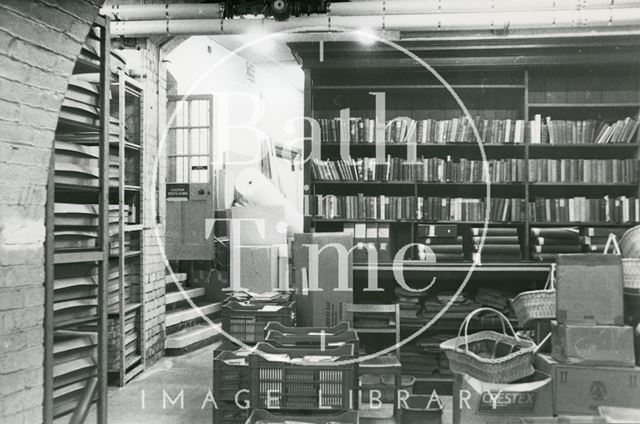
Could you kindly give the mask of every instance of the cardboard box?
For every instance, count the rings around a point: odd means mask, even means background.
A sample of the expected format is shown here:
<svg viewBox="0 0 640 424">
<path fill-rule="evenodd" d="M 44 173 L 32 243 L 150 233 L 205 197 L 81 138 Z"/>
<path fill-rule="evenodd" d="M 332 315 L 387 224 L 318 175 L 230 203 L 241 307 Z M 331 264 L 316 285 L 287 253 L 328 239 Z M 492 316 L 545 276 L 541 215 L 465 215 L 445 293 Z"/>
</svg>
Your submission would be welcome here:
<svg viewBox="0 0 640 424">
<path fill-rule="evenodd" d="M 587 326 L 565 325 L 552 321 L 552 358 L 561 363 L 570 364 L 633 367 L 635 366 L 633 328 L 629 326 Z"/>
<path fill-rule="evenodd" d="M 527 417 L 548 417 L 553 415 L 553 386 L 551 377 L 547 374 L 538 371 L 533 375 L 522 382 L 510 384 L 502 384 L 486 383 L 465 374 L 455 374 L 453 398 L 453 424 L 511 424 Z"/>
<path fill-rule="evenodd" d="M 583 325 L 616 325 L 620 326 L 624 324 L 623 313 L 622 261 L 619 255 L 592 254 L 559 254 L 557 261 L 557 300 L 556 304 L 557 314 L 557 321 L 562 324 Z"/>
<path fill-rule="evenodd" d="M 630 368 L 568 365 L 559 363 L 547 355 L 537 354 L 536 359 L 536 369 L 552 376 L 554 391 L 554 409 L 556 415 L 598 415 L 598 406 L 637 407 L 640 403 L 640 367 Z"/>
<path fill-rule="evenodd" d="M 353 237 L 346 233 L 306 233 L 295 234 L 293 248 L 295 299 L 298 307 L 299 326 L 333 326 L 344 320 L 343 313 L 343 303 L 353 303 L 353 259 L 351 251 L 353 244 Z M 309 245 L 316 245 L 319 253 L 316 261 Z M 341 276 L 339 271 L 340 255 L 342 255 L 342 260 L 345 267 Z M 339 286 L 340 280 L 349 290 L 341 290 Z M 313 262 L 317 265 L 315 269 L 311 266 Z M 317 289 L 311 288 L 317 284 Z"/>
<path fill-rule="evenodd" d="M 264 293 L 273 291 L 278 288 L 278 247 L 274 246 L 253 246 L 249 247 L 242 247 L 240 250 L 240 263 L 239 263 L 241 287 L 255 293 Z"/>
<path fill-rule="evenodd" d="M 244 206 L 231 208 L 230 215 L 232 221 L 230 237 L 232 247 L 239 244 L 252 246 L 267 245 L 287 245 L 287 238 L 286 225 L 282 225 L 285 220 L 285 211 L 283 206 Z M 240 235 L 239 239 L 235 238 L 236 233 Z"/>
</svg>

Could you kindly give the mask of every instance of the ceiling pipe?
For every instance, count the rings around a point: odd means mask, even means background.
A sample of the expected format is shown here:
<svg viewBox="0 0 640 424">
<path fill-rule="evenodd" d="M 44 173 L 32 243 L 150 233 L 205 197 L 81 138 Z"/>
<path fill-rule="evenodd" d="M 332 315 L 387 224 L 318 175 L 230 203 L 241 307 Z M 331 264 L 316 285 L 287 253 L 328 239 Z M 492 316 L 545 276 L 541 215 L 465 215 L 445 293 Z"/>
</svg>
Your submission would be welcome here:
<svg viewBox="0 0 640 424">
<path fill-rule="evenodd" d="M 605 27 L 609 29 L 631 26 L 640 27 L 640 7 L 635 8 L 549 11 L 492 12 L 433 14 L 342 16 L 315 15 L 293 18 L 283 22 L 265 18 L 253 19 L 188 19 L 144 21 L 117 21 L 111 23 L 111 33 L 113 37 L 125 36 L 136 37 L 156 35 L 199 35 L 244 34 L 251 31 L 260 31 L 268 33 L 306 28 L 328 31 L 347 28 L 364 29 L 375 32 L 392 31 L 440 31 L 499 30 L 508 29 L 512 30 L 542 28 L 551 29 L 571 28 L 576 29 L 589 29 Z"/>
<path fill-rule="evenodd" d="M 425 0 L 371 0 L 369 1 L 358 1 L 335 3 L 330 3 L 328 7 L 328 13 L 333 16 L 401 15 L 407 14 L 455 13 L 478 12 L 514 12 L 566 10 L 619 9 L 619 8 L 640 7 L 640 0 L 537 0 L 533 2 L 528 2 L 509 0 Z"/>
<path fill-rule="evenodd" d="M 100 8 L 100 14 L 108 17 L 114 21 L 140 21 L 159 20 L 166 19 L 170 20 L 179 19 L 218 19 L 223 17 L 224 11 L 224 5 L 221 3 L 205 4 L 147 4 L 125 5 L 113 5 Z"/>
</svg>

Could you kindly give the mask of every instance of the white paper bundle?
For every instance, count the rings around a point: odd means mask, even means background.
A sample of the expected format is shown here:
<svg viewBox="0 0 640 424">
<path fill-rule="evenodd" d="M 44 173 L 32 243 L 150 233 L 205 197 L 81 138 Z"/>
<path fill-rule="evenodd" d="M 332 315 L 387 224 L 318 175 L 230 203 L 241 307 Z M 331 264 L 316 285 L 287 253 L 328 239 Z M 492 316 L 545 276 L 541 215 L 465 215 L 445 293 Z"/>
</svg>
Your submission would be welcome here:
<svg viewBox="0 0 640 424">
<path fill-rule="evenodd" d="M 303 215 L 284 196 L 258 169 L 246 169 L 239 174 L 235 181 L 235 188 L 247 201 L 256 206 L 269 206 L 274 205 L 279 206 L 283 206 L 285 210 L 285 219 L 287 226 L 287 233 L 291 236 L 295 233 L 299 233 L 303 232 Z"/>
</svg>

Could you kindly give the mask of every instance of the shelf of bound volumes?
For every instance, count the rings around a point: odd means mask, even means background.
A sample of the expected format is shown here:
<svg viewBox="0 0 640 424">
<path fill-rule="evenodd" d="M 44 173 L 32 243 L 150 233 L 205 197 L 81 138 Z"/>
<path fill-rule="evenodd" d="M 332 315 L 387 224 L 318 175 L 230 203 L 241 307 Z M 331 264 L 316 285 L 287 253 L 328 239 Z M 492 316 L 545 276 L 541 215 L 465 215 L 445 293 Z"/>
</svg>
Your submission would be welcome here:
<svg viewBox="0 0 640 424">
<path fill-rule="evenodd" d="M 108 369 L 111 382 L 121 387 L 145 369 L 144 350 L 144 317 L 142 280 L 143 276 L 143 215 L 142 204 L 144 127 L 143 120 L 143 87 L 139 82 L 127 75 L 125 71 L 119 70 L 111 86 L 111 94 L 112 98 L 109 131 L 110 157 L 109 162 L 109 185 L 110 189 L 109 222 L 110 246 L 109 255 L 108 312 Z"/>
<path fill-rule="evenodd" d="M 405 260 L 423 260 L 431 258 L 439 262 L 493 261 L 497 262 L 552 261 L 558 253 L 598 252 L 599 243 L 564 243 L 536 245 L 534 231 L 582 233 L 587 229 L 607 231 L 627 229 L 640 221 L 638 189 L 640 167 L 638 163 L 640 95 L 638 71 L 630 68 L 570 70 L 544 67 L 528 70 L 495 69 L 445 70 L 441 75 L 456 88 L 470 115 L 465 115 L 446 90 L 438 90 L 423 73 L 407 72 L 406 83 L 393 84 L 380 69 L 345 73 L 339 79 L 334 71 L 308 69 L 308 110 L 317 121 L 319 133 L 308 132 L 318 144 L 307 143 L 306 148 L 314 153 L 306 166 L 305 212 L 308 228 L 317 231 L 353 230 L 359 243 L 391 246 L 385 257 L 392 257 L 403 244 L 419 242 L 427 246 L 409 250 Z M 418 228 L 422 225 L 454 227 L 458 241 L 424 238 Z M 384 132 L 376 127 L 376 104 L 380 92 L 384 92 L 385 111 Z M 490 227 L 483 247 L 474 241 L 476 229 L 487 221 Z M 383 225 L 382 236 L 369 226 Z M 427 85 L 410 83 L 414 80 L 425 79 Z"/>
<path fill-rule="evenodd" d="M 67 422 L 73 418 L 77 422 L 84 421 L 92 405 L 97 404 L 97 422 L 106 423 L 107 406 L 106 377 L 106 325 L 107 321 L 106 290 L 108 259 L 108 144 L 105 130 L 108 120 L 109 101 L 108 88 L 110 78 L 108 20 L 98 17 L 88 36 L 68 85 L 62 105 L 55 137 L 47 191 L 45 256 L 46 260 L 44 386 L 43 423 Z"/>
<path fill-rule="evenodd" d="M 318 123 L 305 129 L 305 231 L 324 232 L 345 231 L 354 235 L 354 303 L 400 304 L 402 338 L 424 332 L 399 350 L 403 374 L 416 377 L 414 391 L 444 394 L 452 389 L 452 375 L 439 343 L 454 336 L 469 312 L 485 305 L 502 311 L 511 321 L 515 320 L 508 301 L 522 291 L 542 289 L 558 253 L 602 252 L 608 233 L 621 234 L 640 221 L 639 178 L 640 59 L 630 54 L 635 47 L 622 46 L 619 38 L 600 38 L 594 44 L 578 38 L 523 40 L 476 39 L 471 47 L 438 35 L 431 37 L 398 40 L 397 42 L 430 65 L 439 76 L 382 42 L 364 47 L 353 41 L 324 42 L 321 53 L 318 43 L 296 42 L 289 44 L 305 70 L 305 115 Z M 501 324 L 486 315 L 468 323 L 473 330 L 500 330 Z M 366 290 L 373 275 L 377 275 L 378 292 Z M 363 347 L 385 343 L 377 338 L 360 341 Z M 523 329 L 534 337 L 543 336 L 540 327 Z M 427 291 L 409 291 L 399 285 L 399 271 L 408 287 Z M 377 251 L 377 262 L 368 260 L 371 246 Z M 603 60 L 602 48 L 611 53 Z M 425 332 L 424 328 L 442 313 Z"/>
</svg>

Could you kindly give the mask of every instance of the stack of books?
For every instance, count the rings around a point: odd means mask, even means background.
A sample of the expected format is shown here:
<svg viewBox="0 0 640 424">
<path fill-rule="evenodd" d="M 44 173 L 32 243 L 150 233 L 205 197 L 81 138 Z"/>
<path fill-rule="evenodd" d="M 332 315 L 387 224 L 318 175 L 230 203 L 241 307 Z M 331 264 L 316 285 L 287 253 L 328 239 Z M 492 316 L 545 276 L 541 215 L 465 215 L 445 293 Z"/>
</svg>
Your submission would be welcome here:
<svg viewBox="0 0 640 424">
<path fill-rule="evenodd" d="M 626 228 L 596 227 L 586 227 L 582 229 L 582 235 L 581 240 L 584 252 L 603 253 L 610 234 L 616 235 L 617 239 L 620 239 L 627 229 Z"/>
<path fill-rule="evenodd" d="M 416 318 L 421 307 L 421 302 L 422 292 L 414 292 L 408 291 L 400 287 L 396 287 L 395 292 L 396 298 L 401 310 L 401 318 Z"/>
<path fill-rule="evenodd" d="M 475 301 L 480 304 L 484 306 L 490 307 L 496 309 L 500 311 L 507 311 L 509 307 L 509 298 L 508 294 L 500 290 L 490 288 L 486 287 L 480 287 L 475 297 Z"/>
<path fill-rule="evenodd" d="M 470 227 L 473 257 L 475 262 L 508 262 L 521 260 L 521 242 L 519 238 L 517 227 L 493 228 L 487 228 L 482 249 L 480 247 L 484 231 L 484 227 Z"/>
<path fill-rule="evenodd" d="M 463 237 L 459 235 L 457 225 L 451 225 L 443 224 L 433 225 L 419 224 L 418 231 L 417 242 L 422 244 L 418 248 L 418 256 L 420 260 L 440 262 L 459 262 L 465 260 L 463 241 Z"/>
<path fill-rule="evenodd" d="M 578 228 L 572 227 L 548 228 L 540 228 L 534 227 L 530 229 L 531 237 L 530 243 L 531 247 L 531 259 L 541 261 L 555 261 L 558 254 L 567 253 L 582 253 L 584 241 Z"/>
</svg>

